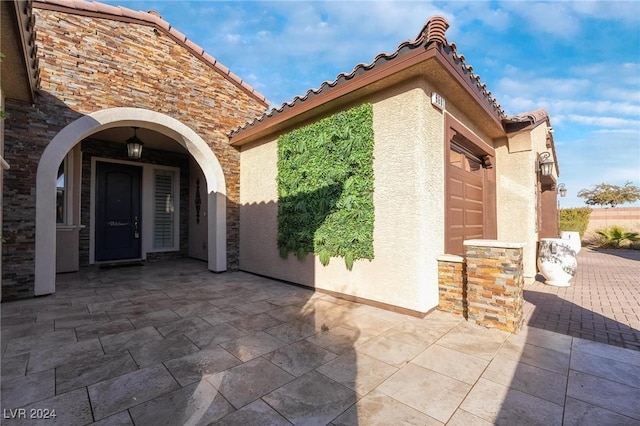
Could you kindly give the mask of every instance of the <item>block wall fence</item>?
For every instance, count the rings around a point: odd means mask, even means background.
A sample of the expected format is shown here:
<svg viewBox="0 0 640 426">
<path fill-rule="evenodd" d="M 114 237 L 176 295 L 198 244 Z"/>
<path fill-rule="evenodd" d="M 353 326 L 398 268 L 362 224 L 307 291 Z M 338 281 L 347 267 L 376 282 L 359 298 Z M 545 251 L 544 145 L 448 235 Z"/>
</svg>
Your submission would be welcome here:
<svg viewBox="0 0 640 426">
<path fill-rule="evenodd" d="M 595 236 L 596 230 L 607 228 L 611 226 L 620 226 L 626 230 L 632 232 L 640 232 L 640 207 L 617 207 L 613 208 L 593 208 L 589 218 L 589 223 L 584 236 Z"/>
</svg>

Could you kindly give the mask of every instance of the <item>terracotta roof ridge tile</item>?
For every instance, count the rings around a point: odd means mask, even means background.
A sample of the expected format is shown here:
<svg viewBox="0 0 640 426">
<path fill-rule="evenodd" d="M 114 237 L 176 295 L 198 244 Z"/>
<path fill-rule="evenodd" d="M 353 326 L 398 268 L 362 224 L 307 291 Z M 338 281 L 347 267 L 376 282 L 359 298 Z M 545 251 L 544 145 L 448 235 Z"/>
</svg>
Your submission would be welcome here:
<svg viewBox="0 0 640 426">
<path fill-rule="evenodd" d="M 282 103 L 280 106 L 271 108 L 262 115 L 229 132 L 230 137 L 247 129 L 266 119 L 296 106 L 321 93 L 328 88 L 334 87 L 344 80 L 349 80 L 364 72 L 370 71 L 383 61 L 390 61 L 396 58 L 409 49 L 414 49 L 422 46 L 426 48 L 433 43 L 449 48 L 453 58 L 468 75 L 470 84 L 476 87 L 494 109 L 500 118 L 505 118 L 505 112 L 487 88 L 486 84 L 482 83 L 479 76 L 473 72 L 473 67 L 467 64 L 464 56 L 458 53 L 456 43 L 449 43 L 444 36 L 449 24 L 443 16 L 435 15 L 428 20 L 415 39 L 401 42 L 393 53 L 379 53 L 370 64 L 360 63 L 355 66 L 350 73 L 339 73 L 333 81 L 325 81 L 316 89 L 309 89 L 304 96 L 297 95 L 290 101 Z"/>
<path fill-rule="evenodd" d="M 137 11 L 121 6 L 113 6 L 95 1 L 75 0 L 33 0 L 33 7 L 38 8 L 47 8 L 47 6 L 61 8 L 71 9 L 70 14 L 74 11 L 80 12 L 86 12 L 101 15 L 105 18 L 125 18 L 137 21 L 143 24 L 154 26 L 168 34 L 199 58 L 226 77 L 233 81 L 250 94 L 264 104 L 268 104 L 266 98 L 258 92 L 251 86 L 239 77 L 230 73 L 229 69 L 219 62 L 211 55 L 205 52 L 203 48 L 191 40 L 156 13 Z"/>
<path fill-rule="evenodd" d="M 530 122 L 533 124 L 538 123 L 542 121 L 551 119 L 548 113 L 545 108 L 539 108 L 529 112 L 523 112 L 523 113 L 505 116 L 505 120 L 511 122 Z"/>
</svg>

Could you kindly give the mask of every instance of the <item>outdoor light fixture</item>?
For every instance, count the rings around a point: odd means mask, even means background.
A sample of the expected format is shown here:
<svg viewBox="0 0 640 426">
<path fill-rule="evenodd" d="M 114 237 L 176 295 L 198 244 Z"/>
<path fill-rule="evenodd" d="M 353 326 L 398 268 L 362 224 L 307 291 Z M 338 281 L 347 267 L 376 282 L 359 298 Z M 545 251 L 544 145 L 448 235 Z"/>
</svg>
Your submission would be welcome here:
<svg viewBox="0 0 640 426">
<path fill-rule="evenodd" d="M 550 176 L 552 173 L 554 162 L 551 158 L 551 154 L 548 152 L 541 152 L 538 157 L 539 170 L 542 176 Z"/>
<path fill-rule="evenodd" d="M 567 193 L 567 191 L 566 187 L 564 183 L 560 183 L 558 187 L 558 191 L 561 197 L 565 197 Z"/>
<path fill-rule="evenodd" d="M 141 140 L 136 136 L 136 132 L 139 127 L 133 127 L 134 131 L 134 135 L 126 141 L 127 146 L 128 156 L 131 159 L 140 159 L 142 154 L 143 144 Z"/>
</svg>

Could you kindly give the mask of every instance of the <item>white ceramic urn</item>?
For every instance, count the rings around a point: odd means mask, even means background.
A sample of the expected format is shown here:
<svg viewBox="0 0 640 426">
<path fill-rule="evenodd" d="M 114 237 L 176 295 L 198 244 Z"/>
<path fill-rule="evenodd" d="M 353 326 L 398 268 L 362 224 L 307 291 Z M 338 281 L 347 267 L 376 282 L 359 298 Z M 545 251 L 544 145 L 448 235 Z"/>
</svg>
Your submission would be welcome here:
<svg viewBox="0 0 640 426">
<path fill-rule="evenodd" d="M 546 284 L 561 287 L 566 287 L 570 285 L 569 281 L 574 277 L 577 269 L 577 264 L 576 253 L 570 240 L 558 238 L 544 238 L 540 240 L 537 263 L 539 271 L 544 277 Z"/>
<path fill-rule="evenodd" d="M 577 255 L 580 252 L 581 248 L 581 240 L 579 232 L 575 231 L 562 231 L 561 234 L 561 238 L 569 240 Z"/>
</svg>

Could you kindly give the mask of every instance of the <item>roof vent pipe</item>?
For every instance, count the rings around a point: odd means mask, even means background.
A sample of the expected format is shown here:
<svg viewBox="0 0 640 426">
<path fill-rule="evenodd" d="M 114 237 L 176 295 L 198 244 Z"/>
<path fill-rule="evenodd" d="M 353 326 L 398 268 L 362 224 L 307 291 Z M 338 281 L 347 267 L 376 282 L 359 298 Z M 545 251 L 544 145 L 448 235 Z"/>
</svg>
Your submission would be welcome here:
<svg viewBox="0 0 640 426">
<path fill-rule="evenodd" d="M 428 21 L 426 26 L 427 28 L 427 43 L 434 42 L 441 44 L 446 44 L 445 32 L 450 26 L 447 20 L 442 16 L 432 16 Z"/>
</svg>

